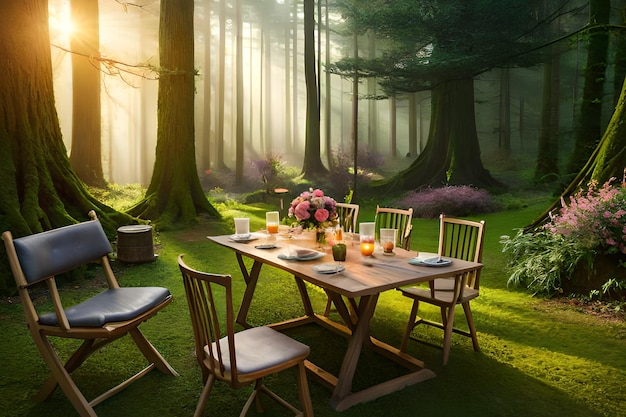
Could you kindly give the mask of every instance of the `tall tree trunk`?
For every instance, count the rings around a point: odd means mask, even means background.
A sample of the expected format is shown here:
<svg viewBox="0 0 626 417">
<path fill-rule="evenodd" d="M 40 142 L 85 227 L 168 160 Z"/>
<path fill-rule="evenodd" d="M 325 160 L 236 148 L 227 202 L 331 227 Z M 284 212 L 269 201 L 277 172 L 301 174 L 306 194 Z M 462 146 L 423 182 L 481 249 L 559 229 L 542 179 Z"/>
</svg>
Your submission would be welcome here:
<svg viewBox="0 0 626 417">
<path fill-rule="evenodd" d="M 357 193 L 358 167 L 359 143 L 358 121 L 359 107 L 359 75 L 355 66 L 352 81 L 352 102 L 351 125 L 351 137 L 353 157 L 353 184 L 352 188 L 353 192 L 353 197 L 355 197 Z M 358 59 L 358 36 L 356 32 L 353 35 L 353 54 L 355 62 L 356 63 Z"/>
<path fill-rule="evenodd" d="M 500 92 L 499 115 L 499 150 L 508 155 L 511 150 L 511 133 L 510 110 L 510 81 L 509 68 L 502 68 L 500 71 Z"/>
<path fill-rule="evenodd" d="M 243 184 L 244 158 L 244 115 L 243 106 L 244 102 L 243 67 L 243 33 L 242 10 L 242 0 L 236 0 L 236 61 L 236 123 L 235 136 L 236 140 L 235 147 L 236 159 L 235 180 L 236 184 Z"/>
<path fill-rule="evenodd" d="M 292 0 L 292 34 L 293 40 L 292 57 L 293 55 L 292 64 L 292 98 L 292 121 L 291 125 L 292 129 L 291 134 L 291 138 L 294 145 L 293 149 L 296 154 L 302 149 L 301 145 L 299 125 L 299 74 L 298 67 L 299 47 L 298 36 L 299 32 L 298 28 L 300 19 L 298 18 L 299 14 L 299 10 L 300 0 Z"/>
<path fill-rule="evenodd" d="M 556 46 L 552 45 L 550 48 L 544 67 L 541 124 L 535 175 L 535 181 L 541 183 L 552 182 L 556 180 L 559 172 L 558 164 L 559 126 L 559 85 L 560 81 L 559 72 L 559 56 L 556 50 Z"/>
<path fill-rule="evenodd" d="M 283 122 L 284 124 L 284 139 L 285 153 L 290 156 L 293 152 L 293 138 L 291 134 L 291 122 L 292 124 L 291 115 L 292 110 L 291 91 L 291 58 L 292 60 L 291 49 L 292 38 L 291 31 L 291 20 L 292 18 L 291 7 L 288 3 L 283 9 L 286 17 L 284 31 L 284 46 L 285 50 L 284 57 L 284 72 L 285 70 L 284 87 L 285 91 L 284 96 L 285 113 Z"/>
<path fill-rule="evenodd" d="M 576 139 L 574 149 L 570 157 L 568 168 L 569 174 L 578 172 L 595 148 L 602 134 L 602 106 L 608 54 L 609 34 L 606 26 L 609 22 L 610 12 L 610 0 L 590 0 L 589 25 L 603 25 L 599 27 L 594 27 L 589 32 L 589 42 L 584 77 L 583 95 L 576 133 Z"/>
<path fill-rule="evenodd" d="M 155 164 L 151 181 L 143 200 L 129 210 L 133 215 L 152 220 L 164 230 L 174 223 L 189 224 L 195 221 L 198 212 L 205 212 L 219 218 L 218 213 L 205 197 L 196 171 L 194 131 L 194 35 L 193 22 L 194 0 L 160 0 L 159 48 L 161 71 L 159 82 L 157 143 Z"/>
<path fill-rule="evenodd" d="M 332 142 L 332 91 L 331 86 L 332 80 L 330 71 L 325 71 L 325 89 L 324 112 L 324 122 L 325 136 L 327 147 L 327 155 L 328 165 L 331 171 L 333 171 L 335 162 L 333 157 Z M 330 51 L 332 46 L 330 40 L 329 17 L 330 13 L 328 0 L 325 0 L 325 49 L 325 62 L 328 67 L 331 63 Z"/>
<path fill-rule="evenodd" d="M 217 169 L 225 169 L 224 150 L 225 145 L 224 128 L 225 98 L 225 85 L 226 35 L 226 24 L 227 19 L 225 15 L 226 5 L 226 0 L 220 1 L 220 13 L 219 18 L 220 24 L 220 28 L 218 60 L 218 74 L 216 102 L 217 111 L 216 118 L 216 129 L 215 142 L 216 146 L 215 153 L 215 164 Z"/>
<path fill-rule="evenodd" d="M 136 219 L 112 209 L 100 203 L 88 192 L 83 183 L 72 170 L 62 138 L 54 98 L 48 19 L 48 5 L 46 0 L 24 0 L 19 2 L 2 2 L 0 6 L 0 92 L 0 185 L 2 198 L 0 202 L 0 231 L 9 230 L 17 237 L 86 220 L 90 210 L 95 210 L 109 236 L 114 236 L 117 227 L 122 224 L 136 223 Z M 0 291 L 7 289 L 11 278 L 5 255 L 0 257 Z"/>
<path fill-rule="evenodd" d="M 432 91 L 432 110 L 428 142 L 423 151 L 411 166 L 388 179 L 371 183 L 371 187 L 377 192 L 386 192 L 402 190 L 413 190 L 425 186 L 440 187 L 445 184 L 456 185 L 469 185 L 490 189 L 501 189 L 505 186 L 492 177 L 482 164 L 475 120 L 473 79 L 468 77 L 439 83 Z"/>
<path fill-rule="evenodd" d="M 418 98 L 417 93 L 408 93 L 408 125 L 409 135 L 408 133 L 409 141 L 409 153 L 411 157 L 416 157 L 421 152 L 418 148 L 418 123 L 417 123 L 419 115 L 418 114 Z M 420 130 L 421 128 L 421 119 L 420 121 Z"/>
<path fill-rule="evenodd" d="M 613 177 L 622 178 L 626 161 L 626 82 L 624 82 L 615 110 L 607 127 L 599 143 L 583 168 L 568 186 L 564 190 L 559 199 L 556 200 L 533 222 L 526 229 L 533 229 L 545 223 L 549 218 L 550 212 L 561 207 L 561 200 L 575 194 L 578 190 L 586 188 L 589 182 L 594 181 L 601 185 Z"/>
<path fill-rule="evenodd" d="M 265 76 L 263 80 L 262 80 L 264 88 L 264 100 L 263 104 L 265 117 L 263 118 L 264 126 L 263 134 L 264 140 L 264 147 L 263 149 L 265 154 L 273 154 L 273 123 L 271 115 L 272 115 L 272 102 L 275 98 L 273 92 L 272 49 L 272 32 L 274 31 L 268 29 L 264 31 L 263 41 L 264 43 L 264 72 Z M 265 27 L 269 27 L 270 18 L 269 14 L 264 14 L 265 18 Z"/>
<path fill-rule="evenodd" d="M 98 2 L 91 0 L 71 0 L 71 16 L 75 29 L 71 35 L 73 111 L 72 118 L 72 140 L 70 161 L 74 171 L 86 184 L 101 187 L 105 185 L 102 164 L 101 141 L 100 61 L 90 57 L 99 57 L 99 15 Z"/>
<path fill-rule="evenodd" d="M 211 166 L 211 151 L 212 137 L 211 133 L 212 125 L 212 98 L 211 53 L 212 36 L 211 35 L 211 0 L 204 0 L 204 24 L 202 30 L 204 37 L 204 78 L 202 95 L 203 99 L 203 103 L 202 136 L 199 141 L 200 165 L 203 171 L 209 170 Z"/>
<path fill-rule="evenodd" d="M 396 104 L 397 99 L 395 95 L 389 96 L 389 141 L 391 148 L 391 155 L 393 158 L 397 157 L 397 124 L 396 120 L 397 112 L 397 108 Z"/>
<path fill-rule="evenodd" d="M 614 59 L 614 77 L 613 84 L 614 100 L 616 104 L 620 96 L 621 88 L 626 77 L 626 36 L 615 36 L 614 39 L 615 44 Z M 617 5 L 613 5 L 618 9 L 618 21 L 622 26 L 626 26 L 626 2 L 623 0 L 619 0 Z"/>
<path fill-rule="evenodd" d="M 305 39 L 304 43 L 305 49 L 304 55 L 305 81 L 307 93 L 306 122 L 306 131 L 304 161 L 302 172 L 304 177 L 308 179 L 319 179 L 320 176 L 327 176 L 328 172 L 321 161 L 320 150 L 320 123 L 319 104 L 315 58 L 315 38 L 314 34 L 315 28 L 315 0 L 304 0 L 304 35 Z"/>
<path fill-rule="evenodd" d="M 367 141 L 369 149 L 373 152 L 379 152 L 379 142 L 377 133 L 379 128 L 378 109 L 378 101 L 374 98 L 376 95 L 378 82 L 376 78 L 370 77 L 366 81 L 366 85 L 368 97 L 367 116 Z M 366 37 L 368 45 L 368 57 L 371 59 L 375 59 L 376 55 L 376 37 L 371 34 Z M 395 150 L 390 150 L 390 154 L 394 154 Z"/>
</svg>

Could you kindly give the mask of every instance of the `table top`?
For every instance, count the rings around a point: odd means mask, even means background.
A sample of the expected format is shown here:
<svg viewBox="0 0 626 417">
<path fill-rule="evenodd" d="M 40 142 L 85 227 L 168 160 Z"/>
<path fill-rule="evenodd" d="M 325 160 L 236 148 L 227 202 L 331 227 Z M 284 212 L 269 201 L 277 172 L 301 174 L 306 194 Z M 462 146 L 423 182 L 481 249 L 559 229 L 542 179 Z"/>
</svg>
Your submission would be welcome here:
<svg viewBox="0 0 626 417">
<path fill-rule="evenodd" d="M 361 255 L 358 242 L 347 242 L 347 252 L 346 261 L 341 264 L 346 268 L 343 272 L 332 274 L 318 273 L 311 268 L 315 265 L 335 262 L 330 251 L 320 258 L 313 260 L 289 260 L 278 258 L 279 254 L 286 253 L 289 246 L 311 248 L 314 242 L 296 239 L 277 239 L 275 248 L 261 249 L 254 247 L 259 244 L 258 240 L 245 243 L 233 241 L 230 235 L 208 236 L 210 240 L 256 261 L 273 266 L 291 273 L 310 283 L 333 291 L 350 298 L 376 294 L 404 286 L 457 275 L 482 268 L 483 264 L 454 259 L 450 265 L 437 267 L 412 265 L 407 262 L 418 254 L 414 251 L 408 251 L 395 247 L 395 256 L 387 256 L 376 250 L 373 256 L 367 257 Z M 422 253 L 419 259 L 425 259 L 434 255 Z"/>
</svg>

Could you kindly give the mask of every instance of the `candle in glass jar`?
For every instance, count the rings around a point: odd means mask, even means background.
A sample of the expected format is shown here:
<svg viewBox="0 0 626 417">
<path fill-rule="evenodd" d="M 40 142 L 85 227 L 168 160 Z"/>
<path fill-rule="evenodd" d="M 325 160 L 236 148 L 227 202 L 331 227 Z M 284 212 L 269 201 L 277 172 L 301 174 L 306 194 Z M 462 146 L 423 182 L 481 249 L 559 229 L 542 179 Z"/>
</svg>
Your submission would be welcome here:
<svg viewBox="0 0 626 417">
<path fill-rule="evenodd" d="M 365 237 L 361 239 L 361 244 L 360 248 L 362 256 L 371 256 L 374 251 L 375 244 L 374 243 L 374 238 L 367 238 Z"/>
</svg>

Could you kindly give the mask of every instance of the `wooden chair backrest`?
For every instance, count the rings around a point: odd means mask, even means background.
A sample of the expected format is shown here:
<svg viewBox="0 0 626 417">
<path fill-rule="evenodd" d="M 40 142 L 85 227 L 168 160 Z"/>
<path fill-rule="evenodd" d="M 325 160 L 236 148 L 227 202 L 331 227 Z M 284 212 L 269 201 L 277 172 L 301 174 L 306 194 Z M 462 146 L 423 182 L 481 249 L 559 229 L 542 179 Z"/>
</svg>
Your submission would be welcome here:
<svg viewBox="0 0 626 417">
<path fill-rule="evenodd" d="M 412 225 L 413 209 L 411 208 L 407 209 L 387 208 L 377 206 L 376 210 L 375 225 L 375 238 L 379 240 L 379 232 L 381 228 L 393 228 L 398 230 L 396 246 L 406 249 L 410 249 L 410 238 L 412 230 Z"/>
<path fill-rule="evenodd" d="M 359 206 L 358 204 L 342 203 L 336 203 L 336 208 L 340 225 L 344 227 L 344 231 L 354 233 L 356 232 L 357 224 L 358 220 Z"/>
<path fill-rule="evenodd" d="M 485 227 L 485 220 L 478 221 L 480 222 L 448 217 L 441 213 L 440 218 L 440 229 L 438 254 L 441 256 L 465 260 L 475 262 L 482 262 L 482 257 L 483 243 Z M 480 270 L 468 280 L 467 285 L 478 290 Z"/>
<path fill-rule="evenodd" d="M 195 342 L 196 356 L 201 368 L 215 374 L 222 380 L 229 381 L 232 386 L 236 388 L 237 376 L 237 371 L 235 355 L 234 330 L 234 318 L 232 296 L 232 279 L 230 275 L 213 274 L 195 270 L 187 266 L 183 260 L 183 254 L 178 257 L 179 267 L 181 271 L 193 329 Z M 227 336 L 230 368 L 230 375 L 226 374 L 224 354 L 218 341 Z M 211 369 L 206 369 L 203 361 L 206 356 L 204 349 L 206 345 L 211 353 L 208 357 Z"/>
</svg>

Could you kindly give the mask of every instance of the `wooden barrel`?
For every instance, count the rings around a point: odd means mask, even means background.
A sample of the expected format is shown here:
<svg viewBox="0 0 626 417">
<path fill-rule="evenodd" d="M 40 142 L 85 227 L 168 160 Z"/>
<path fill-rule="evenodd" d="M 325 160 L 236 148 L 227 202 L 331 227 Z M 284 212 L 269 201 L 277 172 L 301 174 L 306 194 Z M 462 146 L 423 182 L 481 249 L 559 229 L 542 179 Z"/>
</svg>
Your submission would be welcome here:
<svg viewBox="0 0 626 417">
<path fill-rule="evenodd" d="M 154 253 L 152 231 L 152 226 L 146 225 L 129 225 L 117 228 L 117 259 L 123 262 L 130 263 L 138 263 L 153 262 L 156 258 Z"/>
</svg>

